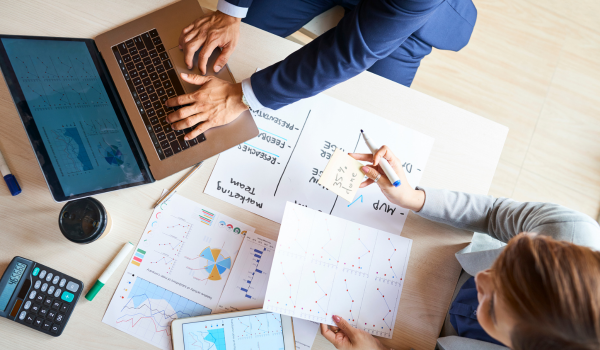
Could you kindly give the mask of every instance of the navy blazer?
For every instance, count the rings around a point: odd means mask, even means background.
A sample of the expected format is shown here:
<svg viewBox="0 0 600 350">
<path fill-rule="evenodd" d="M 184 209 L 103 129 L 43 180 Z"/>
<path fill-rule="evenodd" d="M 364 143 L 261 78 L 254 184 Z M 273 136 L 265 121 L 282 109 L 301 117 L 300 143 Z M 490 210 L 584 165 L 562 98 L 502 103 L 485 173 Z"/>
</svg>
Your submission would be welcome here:
<svg viewBox="0 0 600 350">
<path fill-rule="evenodd" d="M 272 109 L 278 109 L 301 99 L 313 96 L 364 71 L 402 46 L 403 53 L 412 57 L 423 57 L 431 52 L 432 46 L 439 49 L 458 51 L 468 43 L 475 24 L 477 12 L 471 0 L 363 0 L 351 11 L 347 13 L 336 26 L 290 55 L 285 59 L 253 74 L 251 80 L 252 90 L 262 105 Z M 249 7 L 253 0 L 226 0 L 232 5 L 240 7 Z"/>
</svg>

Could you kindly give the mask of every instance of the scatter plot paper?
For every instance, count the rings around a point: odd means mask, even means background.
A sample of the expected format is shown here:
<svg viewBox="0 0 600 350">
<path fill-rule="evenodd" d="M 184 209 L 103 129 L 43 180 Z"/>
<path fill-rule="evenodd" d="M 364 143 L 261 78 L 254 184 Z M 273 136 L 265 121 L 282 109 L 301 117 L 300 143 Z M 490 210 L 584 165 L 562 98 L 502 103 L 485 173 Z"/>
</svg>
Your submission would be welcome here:
<svg viewBox="0 0 600 350">
<path fill-rule="evenodd" d="M 278 239 L 263 309 L 295 317 L 333 325 L 332 315 L 343 317 L 353 326 L 378 336 L 391 339 L 412 244 L 412 240 L 287 202 Z"/>
</svg>

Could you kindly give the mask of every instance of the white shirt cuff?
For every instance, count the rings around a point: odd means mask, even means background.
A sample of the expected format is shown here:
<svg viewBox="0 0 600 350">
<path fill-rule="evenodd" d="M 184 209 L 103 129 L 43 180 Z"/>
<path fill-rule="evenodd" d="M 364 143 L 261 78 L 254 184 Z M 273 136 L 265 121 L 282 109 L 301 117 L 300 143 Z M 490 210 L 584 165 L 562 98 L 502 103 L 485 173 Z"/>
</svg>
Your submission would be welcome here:
<svg viewBox="0 0 600 350">
<path fill-rule="evenodd" d="M 257 98 L 253 91 L 250 78 L 249 78 L 242 80 L 242 88 L 244 96 L 249 105 L 252 110 L 261 110 L 265 108 L 260 102 Z"/>
<path fill-rule="evenodd" d="M 248 8 L 241 7 L 233 5 L 224 0 L 218 0 L 217 10 L 230 16 L 238 18 L 242 18 L 246 17 L 248 10 Z"/>
</svg>

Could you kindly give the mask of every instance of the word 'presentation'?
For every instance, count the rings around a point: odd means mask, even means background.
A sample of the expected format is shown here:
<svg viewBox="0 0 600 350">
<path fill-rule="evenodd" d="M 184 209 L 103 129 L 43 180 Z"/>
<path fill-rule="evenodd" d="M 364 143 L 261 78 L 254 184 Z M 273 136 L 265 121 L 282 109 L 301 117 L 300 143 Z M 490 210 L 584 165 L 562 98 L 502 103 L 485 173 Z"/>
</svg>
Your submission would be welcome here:
<svg viewBox="0 0 600 350">
<path fill-rule="evenodd" d="M 245 235 L 254 233 L 253 228 L 175 193 L 154 210 L 141 238 L 103 318 L 103 322 L 164 350 L 171 350 L 171 322 L 178 318 L 198 316 L 211 314 L 215 310 Z"/>
<path fill-rule="evenodd" d="M 349 153 L 371 153 L 361 136 L 360 130 L 364 129 L 374 141 L 390 147 L 401 162 L 409 183 L 413 187 L 419 184 L 434 142 L 433 138 L 323 94 L 320 94 L 282 108 L 276 111 L 268 109 L 252 112 L 260 132 L 259 136 L 241 144 L 221 154 L 206 186 L 205 193 L 281 224 L 284 208 L 287 201 L 383 230 L 400 234 L 409 211 L 388 201 L 376 185 L 358 190 L 354 199 L 350 202 L 340 199 L 337 194 L 318 183 L 336 149 Z M 403 113 L 400 107 L 398 113 Z"/>
<path fill-rule="evenodd" d="M 338 315 L 344 318 L 353 326 L 378 336 L 392 338 L 395 321 L 408 263 L 412 240 L 336 217 L 287 202 L 277 244 L 263 308 L 270 311 L 335 326 L 331 316 Z"/>
</svg>

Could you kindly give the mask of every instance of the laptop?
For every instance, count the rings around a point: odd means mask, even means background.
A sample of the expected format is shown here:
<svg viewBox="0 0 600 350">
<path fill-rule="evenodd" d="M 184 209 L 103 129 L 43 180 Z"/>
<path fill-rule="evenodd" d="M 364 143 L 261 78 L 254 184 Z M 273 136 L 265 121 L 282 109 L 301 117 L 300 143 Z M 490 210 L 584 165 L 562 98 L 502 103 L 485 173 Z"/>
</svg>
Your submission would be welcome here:
<svg viewBox="0 0 600 350">
<path fill-rule="evenodd" d="M 180 80 L 180 73 L 201 74 L 197 67 L 197 52 L 192 70 L 187 69 L 177 42 L 182 29 L 204 14 L 197 0 L 182 0 L 102 34 L 93 39 L 61 38 L 0 35 L 0 67 L 54 200 L 60 202 L 153 182 L 164 178 L 257 136 L 259 132 L 250 113 L 246 111 L 230 124 L 210 129 L 194 139 L 185 142 L 184 137 L 191 129 L 180 131 L 172 129 L 164 118 L 174 110 L 163 104 L 168 98 L 196 91 L 199 87 Z M 211 69 L 220 52 L 215 49 L 209 60 L 206 73 L 231 82 L 235 82 L 227 66 L 217 73 Z"/>
</svg>

